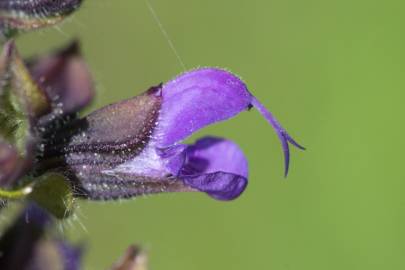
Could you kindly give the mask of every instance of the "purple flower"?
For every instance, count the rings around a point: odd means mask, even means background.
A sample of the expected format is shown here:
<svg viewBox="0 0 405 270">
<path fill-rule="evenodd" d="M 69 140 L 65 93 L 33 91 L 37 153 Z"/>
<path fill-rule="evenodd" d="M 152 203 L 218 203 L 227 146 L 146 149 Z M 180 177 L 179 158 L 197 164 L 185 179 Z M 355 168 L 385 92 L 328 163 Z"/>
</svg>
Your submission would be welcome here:
<svg viewBox="0 0 405 270">
<path fill-rule="evenodd" d="M 65 236 L 59 235 L 55 229 L 56 225 L 55 220 L 50 214 L 32 202 L 24 209 L 13 223 L 1 233 L 0 240 L 0 269 L 5 270 L 53 270 L 57 269 L 72 270 L 85 269 L 82 266 L 83 248 L 81 245 L 77 246 L 71 244 L 64 240 Z M 142 270 L 147 269 L 147 255 L 137 246 L 131 245 L 124 254 L 110 269 L 113 270 Z"/>
<path fill-rule="evenodd" d="M 73 210 L 73 196 L 99 200 L 126 198 L 147 194 L 166 192 L 201 191 L 218 200 L 231 200 L 237 198 L 246 188 L 248 180 L 248 167 L 246 158 L 240 148 L 233 142 L 224 138 L 207 137 L 200 139 L 192 145 L 184 144 L 183 140 L 207 125 L 226 120 L 255 107 L 274 128 L 282 144 L 285 157 L 285 176 L 288 172 L 289 162 L 289 143 L 301 148 L 287 133 L 265 107 L 250 93 L 242 80 L 228 71 L 215 68 L 206 68 L 189 71 L 166 83 L 151 88 L 139 96 L 104 107 L 82 118 L 77 117 L 77 112 L 89 103 L 93 96 L 92 79 L 79 53 L 77 44 L 73 43 L 65 49 L 51 55 L 26 61 L 21 59 L 13 43 L 9 42 L 5 46 L 0 62 L 0 75 L 6 87 L 0 88 L 0 121 L 4 127 L 0 131 L 0 187 L 14 189 L 28 180 L 30 186 L 17 192 L 1 193 L 10 198 L 23 197 L 32 192 L 29 197 L 45 208 L 51 209 L 55 216 L 62 217 Z M 48 192 L 53 192 L 58 198 L 49 199 Z M 71 209 L 63 209 L 67 205 L 71 205 Z"/>
<path fill-rule="evenodd" d="M 49 270 L 56 269 L 79 270 L 81 262 L 81 248 L 72 246 L 56 237 L 49 237 L 46 229 L 54 224 L 52 217 L 46 212 L 34 204 L 30 204 L 20 215 L 14 223 L 6 231 L 2 233 L 0 240 L 0 269 L 5 270 L 12 270 L 16 269 L 27 270 Z"/>
<path fill-rule="evenodd" d="M 228 71 L 215 68 L 204 68 L 187 72 L 163 85 L 153 87 L 141 95 L 131 99 L 107 106 L 81 119 L 77 119 L 44 137 L 47 142 L 43 155 L 41 170 L 53 169 L 63 173 L 74 183 L 79 194 L 92 199 L 109 199 L 124 198 L 153 193 L 187 191 L 201 191 L 218 200 L 231 200 L 237 198 L 246 187 L 248 180 L 248 167 L 246 158 L 238 146 L 229 140 L 220 138 L 206 137 L 189 146 L 181 142 L 198 130 L 208 125 L 226 120 L 254 106 L 274 128 L 282 144 L 285 157 L 285 175 L 289 166 L 289 143 L 302 149 L 287 133 L 277 121 L 249 91 L 243 81 Z"/>
</svg>

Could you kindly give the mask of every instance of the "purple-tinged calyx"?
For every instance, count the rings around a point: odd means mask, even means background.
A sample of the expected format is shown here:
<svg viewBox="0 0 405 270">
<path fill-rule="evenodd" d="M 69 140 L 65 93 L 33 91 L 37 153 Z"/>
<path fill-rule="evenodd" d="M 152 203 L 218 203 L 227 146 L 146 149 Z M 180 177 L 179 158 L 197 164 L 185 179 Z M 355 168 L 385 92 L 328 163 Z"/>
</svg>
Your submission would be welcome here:
<svg viewBox="0 0 405 270">
<path fill-rule="evenodd" d="M 51 101 L 53 106 L 53 110 L 59 112 L 59 114 L 70 114 L 78 112 L 90 103 L 94 96 L 93 79 L 85 62 L 81 55 L 78 41 L 74 40 L 64 48 L 52 54 L 34 58 L 26 61 L 28 68 L 33 79 L 44 92 Z"/>
<path fill-rule="evenodd" d="M 246 188 L 248 180 L 248 164 L 243 152 L 236 144 L 226 139 L 211 137 L 202 138 L 192 145 L 183 144 L 182 141 L 198 130 L 208 125 L 231 118 L 254 106 L 273 127 L 282 143 L 285 156 L 285 175 L 289 166 L 289 142 L 302 149 L 287 133 L 277 121 L 249 91 L 246 86 L 238 77 L 227 71 L 214 68 L 204 68 L 187 72 L 163 85 L 153 87 L 143 94 L 134 98 L 104 107 L 84 118 L 71 122 L 48 136 L 39 171 L 54 169 L 67 175 L 75 185 L 79 195 L 93 199 L 107 199 L 125 198 L 154 193 L 186 191 L 201 191 L 219 200 L 231 200 L 237 198 Z"/>
<path fill-rule="evenodd" d="M 13 177 L 13 175 L 18 168 L 18 160 L 19 162 L 18 154 L 15 148 L 11 145 L 0 138 L 0 187 L 5 187 L 9 186 L 12 181 Z"/>
<path fill-rule="evenodd" d="M 79 8 L 83 0 L 0 0 L 0 34 L 4 37 L 10 35 L 13 30 L 28 30 L 40 28 L 53 25 L 63 20 L 67 16 Z"/>
<path fill-rule="evenodd" d="M 86 65 L 80 55 L 77 42 L 71 43 L 68 47 L 53 54 L 25 61 L 21 58 L 13 41 L 9 41 L 3 45 L 3 51 L 0 57 L 0 196 L 1 200 L 13 200 L 25 198 L 36 200 L 42 206 L 58 207 L 57 211 L 52 213 L 63 213 L 58 216 L 65 216 L 66 199 L 63 195 L 69 196 L 70 183 L 60 175 L 44 173 L 36 179 L 34 169 L 45 145 L 43 135 L 48 133 L 51 126 L 63 125 L 70 120 L 77 118 L 76 113 L 91 101 L 93 94 L 92 80 Z M 66 185 L 66 190 L 59 194 L 57 190 Z M 50 197 L 48 191 L 51 186 L 54 197 Z M 60 179 L 65 185 L 61 185 Z"/>
</svg>

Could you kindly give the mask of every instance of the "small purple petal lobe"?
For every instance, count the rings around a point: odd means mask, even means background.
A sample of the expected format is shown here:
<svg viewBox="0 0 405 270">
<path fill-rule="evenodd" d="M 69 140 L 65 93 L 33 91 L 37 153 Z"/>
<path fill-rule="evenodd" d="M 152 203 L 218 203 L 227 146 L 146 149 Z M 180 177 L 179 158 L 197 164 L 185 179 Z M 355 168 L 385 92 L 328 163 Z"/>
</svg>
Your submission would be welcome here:
<svg viewBox="0 0 405 270">
<path fill-rule="evenodd" d="M 220 138 L 206 137 L 199 140 L 194 144 L 188 147 L 185 154 L 185 162 L 178 177 L 183 180 L 185 184 L 204 192 L 213 197 L 220 200 L 231 200 L 236 198 L 243 192 L 247 185 L 248 171 L 248 163 L 242 151 L 236 144 L 231 141 Z"/>
<path fill-rule="evenodd" d="M 220 171 L 237 174 L 246 177 L 248 176 L 248 163 L 242 151 L 237 144 L 229 140 L 215 137 L 205 137 L 200 139 L 194 144 L 188 147 L 186 151 L 186 161 L 183 167 L 181 174 L 185 175 L 206 173 L 210 173 Z"/>
<path fill-rule="evenodd" d="M 206 193 L 210 196 L 218 200 L 231 200 L 235 199 L 240 196 L 245 189 L 247 185 L 247 178 L 236 175 L 229 173 L 219 172 L 214 173 L 206 174 L 194 176 L 185 176 L 183 180 L 187 186 L 188 185 L 193 188 Z"/>
</svg>

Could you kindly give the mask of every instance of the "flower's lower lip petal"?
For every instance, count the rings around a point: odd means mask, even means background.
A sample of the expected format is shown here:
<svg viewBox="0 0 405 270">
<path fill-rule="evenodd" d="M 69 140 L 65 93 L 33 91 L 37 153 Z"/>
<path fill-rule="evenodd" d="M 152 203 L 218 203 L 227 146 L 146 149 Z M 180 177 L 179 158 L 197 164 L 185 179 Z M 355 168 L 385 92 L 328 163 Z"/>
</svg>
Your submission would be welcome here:
<svg viewBox="0 0 405 270">
<path fill-rule="evenodd" d="M 183 180 L 185 184 L 193 188 L 206 193 L 212 197 L 221 200 L 231 200 L 236 198 L 243 192 L 247 185 L 248 169 L 248 163 L 242 151 L 236 144 L 229 140 L 213 137 L 206 137 L 199 140 L 193 145 L 189 146 L 186 150 L 185 155 L 185 162 L 178 177 Z"/>
<path fill-rule="evenodd" d="M 247 178 L 243 177 L 242 176 L 224 172 L 217 172 L 213 173 L 205 174 L 194 176 L 183 176 L 182 179 L 186 185 L 198 190 L 206 193 L 210 196 L 218 200 L 222 200 L 226 201 L 235 199 L 240 196 L 245 189 L 248 183 Z"/>
<path fill-rule="evenodd" d="M 211 68 L 190 71 L 163 85 L 163 100 L 159 123 L 156 134 L 158 139 L 158 143 L 160 147 L 166 147 L 182 140 L 189 136 L 194 132 L 210 124 L 228 119 L 247 109 L 251 101 L 251 96 L 243 82 L 233 74 L 223 70 Z"/>
<path fill-rule="evenodd" d="M 186 150 L 185 162 L 179 176 L 180 177 L 187 175 L 205 174 L 217 172 L 224 172 L 242 176 L 247 179 L 248 175 L 248 163 L 246 158 L 239 146 L 230 140 L 216 137 L 207 136 L 196 141 L 196 143 L 190 146 Z"/>
</svg>

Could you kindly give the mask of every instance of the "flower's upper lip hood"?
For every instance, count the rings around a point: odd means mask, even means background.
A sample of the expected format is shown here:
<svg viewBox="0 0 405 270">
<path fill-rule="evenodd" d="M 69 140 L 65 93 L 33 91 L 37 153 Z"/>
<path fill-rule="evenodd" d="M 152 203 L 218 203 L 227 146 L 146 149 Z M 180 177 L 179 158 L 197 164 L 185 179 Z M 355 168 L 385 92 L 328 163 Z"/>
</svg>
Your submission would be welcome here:
<svg viewBox="0 0 405 270">
<path fill-rule="evenodd" d="M 177 143 L 190 136 L 191 134 L 207 125 L 222 121 L 234 116 L 247 108 L 250 104 L 251 96 L 243 82 L 238 78 L 225 70 L 213 68 L 202 68 L 193 70 L 183 74 L 163 85 L 162 91 L 163 95 L 163 102 L 161 111 L 160 124 L 157 131 L 158 143 L 159 147 L 166 147 Z"/>
<path fill-rule="evenodd" d="M 285 158 L 285 175 L 288 174 L 290 156 L 288 143 L 290 143 L 299 148 L 305 149 L 292 139 L 292 138 L 269 111 L 249 92 L 246 85 L 240 78 L 226 70 L 215 68 L 202 68 L 187 72 L 164 84 L 162 89 L 163 95 L 163 100 L 160 119 L 160 123 L 156 130 L 157 144 L 161 147 L 167 147 L 175 144 L 190 136 L 193 133 L 207 125 L 226 120 L 236 115 L 245 110 L 255 107 L 273 127 L 281 141 Z"/>
</svg>

